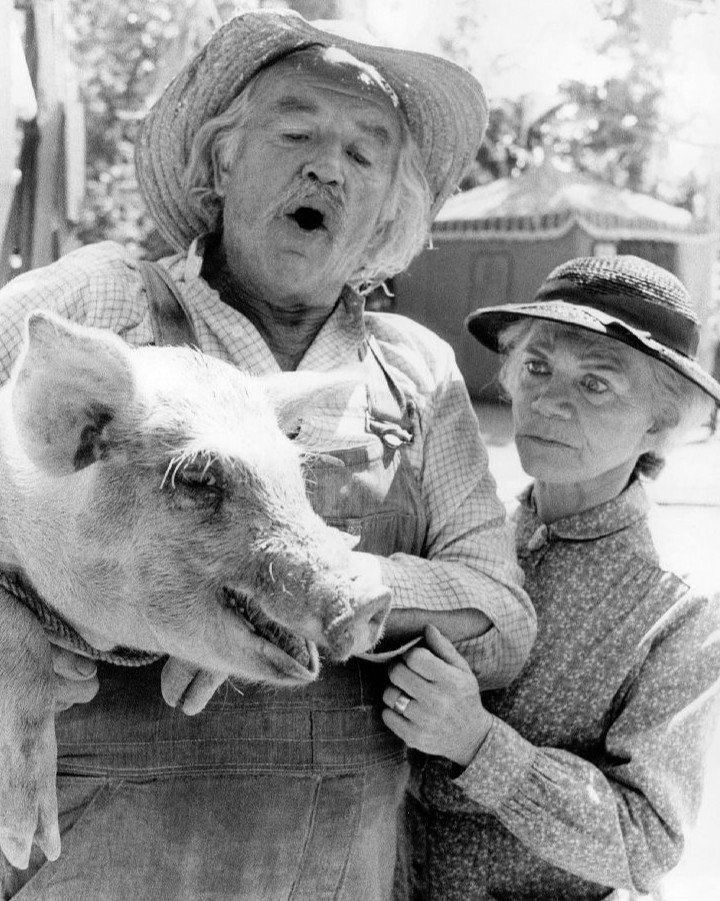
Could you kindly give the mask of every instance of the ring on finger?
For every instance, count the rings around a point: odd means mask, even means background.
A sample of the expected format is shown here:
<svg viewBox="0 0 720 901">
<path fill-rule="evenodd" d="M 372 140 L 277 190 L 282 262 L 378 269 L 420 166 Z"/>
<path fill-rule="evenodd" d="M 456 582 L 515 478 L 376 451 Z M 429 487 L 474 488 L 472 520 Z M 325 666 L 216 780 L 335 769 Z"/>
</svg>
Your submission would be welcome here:
<svg viewBox="0 0 720 901">
<path fill-rule="evenodd" d="M 412 698 L 405 694 L 404 692 L 400 691 L 395 701 L 392 706 L 393 710 L 400 715 L 404 716 L 408 706 L 412 699 Z"/>
</svg>

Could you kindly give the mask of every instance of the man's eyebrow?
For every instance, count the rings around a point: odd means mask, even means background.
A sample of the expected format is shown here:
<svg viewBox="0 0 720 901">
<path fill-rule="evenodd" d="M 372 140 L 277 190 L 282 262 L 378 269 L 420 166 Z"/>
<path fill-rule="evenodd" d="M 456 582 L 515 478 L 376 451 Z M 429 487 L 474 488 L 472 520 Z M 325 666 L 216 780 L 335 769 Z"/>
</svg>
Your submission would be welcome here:
<svg viewBox="0 0 720 901">
<path fill-rule="evenodd" d="M 307 99 L 298 97 L 294 95 L 286 95 L 272 102 L 269 107 L 271 113 L 313 113 L 319 109 L 318 105 Z M 385 146 L 391 143 L 392 137 L 388 129 L 383 125 L 377 122 L 359 120 L 357 124 L 360 129 L 372 136 Z"/>
<path fill-rule="evenodd" d="M 301 98 L 293 95 L 286 95 L 272 102 L 269 106 L 271 112 L 287 113 L 298 112 L 315 112 L 319 108 L 316 104 L 305 98 Z"/>
</svg>

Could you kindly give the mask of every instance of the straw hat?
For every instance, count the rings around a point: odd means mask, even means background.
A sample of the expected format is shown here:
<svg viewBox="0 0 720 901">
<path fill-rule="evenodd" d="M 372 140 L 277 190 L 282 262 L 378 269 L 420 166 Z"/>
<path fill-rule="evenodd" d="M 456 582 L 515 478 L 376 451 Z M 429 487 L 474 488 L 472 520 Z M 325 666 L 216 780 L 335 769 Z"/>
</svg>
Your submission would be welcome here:
<svg viewBox="0 0 720 901">
<path fill-rule="evenodd" d="M 203 49 L 177 75 L 147 115 L 136 148 L 136 170 L 146 204 L 163 236 L 179 249 L 185 249 L 194 238 L 208 230 L 208 226 L 189 205 L 181 183 L 194 134 L 209 119 L 224 111 L 257 71 L 291 52 L 312 46 L 337 46 L 376 68 L 395 93 L 419 148 L 434 201 L 433 216 L 454 189 L 478 151 L 487 121 L 487 103 L 481 86 L 468 72 L 448 61 L 434 55 L 373 45 L 319 29 L 292 12 L 259 11 L 235 17 L 218 30 Z"/>
<path fill-rule="evenodd" d="M 547 277 L 531 302 L 480 308 L 466 319 L 466 327 L 482 345 L 499 352 L 498 335 L 510 323 L 526 317 L 563 323 L 608 336 L 663 362 L 697 385 L 716 401 L 720 403 L 720 384 L 701 368 L 696 360 L 699 341 L 699 324 L 689 293 L 680 281 L 667 270 L 635 256 L 621 255 L 614 257 L 588 257 L 573 259 L 555 268 Z"/>
</svg>

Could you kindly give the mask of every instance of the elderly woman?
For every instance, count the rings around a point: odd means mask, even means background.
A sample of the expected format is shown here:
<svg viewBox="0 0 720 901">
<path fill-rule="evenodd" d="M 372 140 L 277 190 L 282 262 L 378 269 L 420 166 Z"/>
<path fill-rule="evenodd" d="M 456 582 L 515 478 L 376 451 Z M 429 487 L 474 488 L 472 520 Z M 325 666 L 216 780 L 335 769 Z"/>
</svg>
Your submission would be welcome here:
<svg viewBox="0 0 720 901">
<path fill-rule="evenodd" d="M 350 397 L 323 407 L 304 420 L 298 439 L 313 450 L 312 506 L 327 520 L 360 538 L 353 560 L 359 577 L 392 588 L 393 602 L 385 633 L 390 640 L 405 641 L 433 622 L 449 635 L 485 685 L 505 685 L 521 668 L 534 636 L 534 616 L 527 600 L 466 391 L 449 348 L 419 325 L 397 317 L 364 313 L 363 294 L 403 268 L 425 243 L 431 218 L 474 158 L 487 116 L 482 89 L 467 72 L 437 57 L 359 43 L 319 30 L 295 15 L 250 13 L 227 22 L 170 85 L 144 122 L 137 150 L 137 177 L 158 229 L 177 251 L 148 269 L 111 242 L 81 249 L 46 269 L 17 278 L 0 295 L 0 369 L 5 375 L 17 354 L 26 312 L 40 306 L 82 323 L 111 329 L 136 346 L 172 335 L 253 374 L 339 370 L 356 381 Z M 384 670 L 378 663 L 353 660 L 342 666 L 325 664 L 318 681 L 304 691 L 224 691 L 193 719 L 163 705 L 158 667 L 130 671 L 103 664 L 96 698 L 60 714 L 57 720 L 61 857 L 52 864 L 35 849 L 29 870 L 13 874 L 22 899 L 218 899 L 280 901 L 291 898 L 385 899 L 391 895 L 397 807 L 407 776 L 403 746 L 381 723 Z M 164 697 L 183 703 L 192 674 L 168 664 L 163 674 Z M 58 855 L 58 836 L 42 821 L 38 841 L 51 857 Z M 207 684 L 190 683 L 194 708 L 208 700 Z M 91 679 L 73 698 L 86 701 L 98 683 Z"/>
<path fill-rule="evenodd" d="M 535 480 L 522 496 L 515 518 L 516 547 L 538 618 L 538 637 L 525 668 L 507 689 L 480 694 L 474 674 L 436 629 L 427 629 L 427 647 L 413 650 L 391 670 L 384 721 L 412 747 L 435 757 L 416 760 L 407 813 L 413 863 L 411 898 L 450 899 L 596 899 L 650 891 L 678 860 L 701 795 L 704 750 L 717 704 L 720 655 L 718 603 L 694 596 L 681 579 L 661 567 L 649 532 L 643 478 L 655 474 L 670 443 L 720 399 L 720 386 L 694 362 L 699 332 L 686 289 L 669 272 L 635 257 L 574 259 L 552 271 L 532 303 L 480 309 L 467 320 L 471 332 L 482 344 L 506 354 L 502 378 L 512 402 L 516 444 L 523 468 Z"/>
</svg>

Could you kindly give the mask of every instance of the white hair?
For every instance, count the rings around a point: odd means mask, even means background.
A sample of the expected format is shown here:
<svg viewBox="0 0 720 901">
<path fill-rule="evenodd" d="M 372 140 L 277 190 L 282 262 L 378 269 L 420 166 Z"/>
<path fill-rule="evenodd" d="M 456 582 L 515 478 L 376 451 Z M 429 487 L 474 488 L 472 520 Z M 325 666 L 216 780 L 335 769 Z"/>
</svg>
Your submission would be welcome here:
<svg viewBox="0 0 720 901">
<path fill-rule="evenodd" d="M 396 171 L 388 194 L 384 201 L 375 230 L 361 256 L 356 270 L 348 279 L 349 286 L 363 293 L 367 293 L 407 267 L 428 241 L 432 200 L 419 150 L 403 115 L 399 113 L 401 140 Z M 223 197 L 217 192 L 218 173 L 232 161 L 240 148 L 244 130 L 255 108 L 256 86 L 273 70 L 271 66 L 256 73 L 241 92 L 224 112 L 208 120 L 198 131 L 192 143 L 189 160 L 184 173 L 184 186 L 193 209 L 208 225 L 208 230 L 216 233 L 222 231 Z"/>
</svg>

